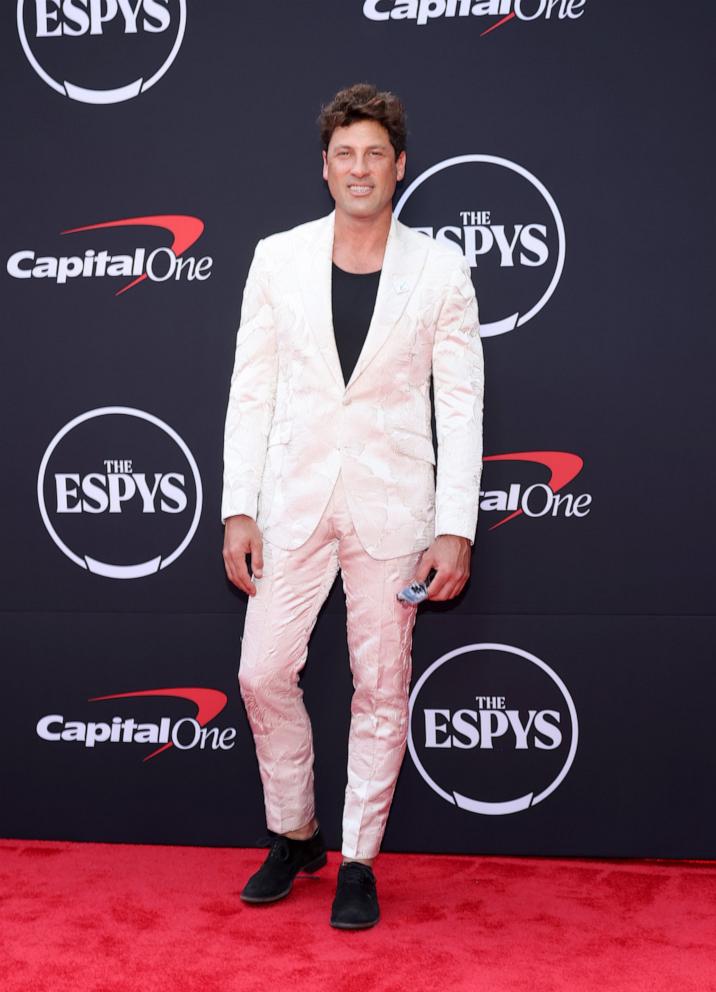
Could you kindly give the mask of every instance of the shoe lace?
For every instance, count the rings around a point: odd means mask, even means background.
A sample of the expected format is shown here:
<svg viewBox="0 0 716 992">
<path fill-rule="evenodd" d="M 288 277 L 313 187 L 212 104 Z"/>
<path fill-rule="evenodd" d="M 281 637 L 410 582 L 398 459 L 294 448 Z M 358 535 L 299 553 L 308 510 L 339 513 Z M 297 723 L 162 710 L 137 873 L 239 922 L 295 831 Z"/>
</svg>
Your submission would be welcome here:
<svg viewBox="0 0 716 992">
<path fill-rule="evenodd" d="M 374 884 L 374 877 L 369 867 L 358 862 L 345 862 L 341 868 L 341 873 L 345 882 L 352 885 L 359 885 L 363 888 L 369 890 L 373 888 Z"/>
<path fill-rule="evenodd" d="M 267 860 L 272 861 L 285 862 L 289 860 L 290 856 L 290 851 L 288 841 L 284 836 L 280 835 L 272 840 L 271 846 Z"/>
</svg>

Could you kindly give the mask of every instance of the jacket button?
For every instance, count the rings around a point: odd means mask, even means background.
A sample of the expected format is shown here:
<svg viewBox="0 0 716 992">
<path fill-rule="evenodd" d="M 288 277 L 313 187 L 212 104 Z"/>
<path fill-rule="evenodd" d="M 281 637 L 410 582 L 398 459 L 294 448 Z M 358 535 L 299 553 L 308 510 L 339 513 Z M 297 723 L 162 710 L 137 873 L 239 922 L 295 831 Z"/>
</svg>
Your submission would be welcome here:
<svg viewBox="0 0 716 992">
<path fill-rule="evenodd" d="M 350 404 L 351 402 L 351 398 L 347 396 L 342 398 L 342 405 L 346 406 Z"/>
</svg>

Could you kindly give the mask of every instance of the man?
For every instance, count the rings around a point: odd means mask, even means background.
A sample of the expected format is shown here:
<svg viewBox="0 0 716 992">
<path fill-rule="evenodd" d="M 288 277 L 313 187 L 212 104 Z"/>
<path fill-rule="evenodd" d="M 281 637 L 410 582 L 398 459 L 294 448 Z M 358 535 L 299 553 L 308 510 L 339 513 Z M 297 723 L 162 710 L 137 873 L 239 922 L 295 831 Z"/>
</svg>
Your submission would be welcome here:
<svg viewBox="0 0 716 992">
<path fill-rule="evenodd" d="M 477 518 L 482 449 L 483 364 L 477 305 L 469 268 L 461 253 L 409 229 L 392 215 L 392 196 L 406 166 L 404 109 L 395 95 L 362 83 L 340 91 L 318 117 L 323 145 L 323 174 L 336 206 L 329 215 L 261 240 L 257 245 L 245 289 L 226 419 L 222 519 L 225 524 L 224 558 L 228 579 L 249 595 L 238 680 L 256 745 L 269 829 L 276 835 L 267 858 L 240 894 L 246 902 L 268 902 L 287 896 L 298 871 L 313 872 L 326 863 L 326 852 L 314 808 L 312 730 L 298 683 L 316 616 L 340 568 L 346 597 L 348 646 L 355 690 L 352 701 L 341 863 L 330 921 L 334 927 L 355 929 L 374 925 L 380 916 L 372 863 L 379 850 L 406 744 L 412 634 L 416 610 L 396 600 L 398 590 L 435 572 L 428 598 L 441 602 L 459 595 L 468 578 Z M 436 487 L 430 413 L 430 376 L 433 380 L 438 447 Z"/>
</svg>

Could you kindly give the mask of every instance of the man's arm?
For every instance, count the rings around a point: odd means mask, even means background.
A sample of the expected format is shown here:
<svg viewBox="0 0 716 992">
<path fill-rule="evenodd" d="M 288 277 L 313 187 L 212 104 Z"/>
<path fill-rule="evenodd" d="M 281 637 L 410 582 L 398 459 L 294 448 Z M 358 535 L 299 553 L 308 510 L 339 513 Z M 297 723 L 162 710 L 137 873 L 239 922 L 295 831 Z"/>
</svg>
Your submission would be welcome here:
<svg viewBox="0 0 716 992">
<path fill-rule="evenodd" d="M 256 593 L 246 565 L 246 555 L 251 553 L 253 574 L 261 577 L 263 562 L 261 533 L 256 522 L 258 497 L 266 456 L 266 445 L 274 410 L 278 369 L 277 349 L 261 240 L 256 248 L 244 291 L 224 433 L 224 469 L 221 518 L 225 526 L 223 555 L 227 576 L 234 585 L 251 595 Z"/>
<path fill-rule="evenodd" d="M 436 487 L 435 540 L 423 555 L 416 576 L 419 581 L 426 577 L 431 567 L 438 571 L 429 588 L 429 599 L 446 600 L 458 595 L 469 578 L 470 547 L 474 542 L 476 532 L 482 462 L 484 379 L 484 361 L 479 329 L 478 307 L 469 267 L 465 259 L 461 259 L 452 274 L 438 319 L 433 346 L 433 383 L 438 449 Z"/>
<path fill-rule="evenodd" d="M 236 337 L 236 348 L 224 432 L 224 468 L 221 513 L 222 524 L 231 516 L 241 514 L 256 518 L 259 491 L 266 457 L 266 447 L 275 405 L 278 364 L 275 331 L 268 290 L 263 242 L 258 241 L 243 293 L 240 325 Z"/>
</svg>

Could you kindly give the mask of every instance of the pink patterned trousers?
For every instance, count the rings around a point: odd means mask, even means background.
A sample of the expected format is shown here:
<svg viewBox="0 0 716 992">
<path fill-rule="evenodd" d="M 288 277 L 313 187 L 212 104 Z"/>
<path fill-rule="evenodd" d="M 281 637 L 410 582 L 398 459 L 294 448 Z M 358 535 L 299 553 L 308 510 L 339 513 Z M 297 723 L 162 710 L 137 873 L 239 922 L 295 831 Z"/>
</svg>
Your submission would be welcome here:
<svg viewBox="0 0 716 992">
<path fill-rule="evenodd" d="M 333 493 L 315 531 L 299 549 L 285 550 L 264 541 L 264 576 L 254 579 L 257 593 L 249 599 L 242 642 L 239 683 L 254 738 L 264 794 L 267 828 L 282 834 L 307 824 L 314 817 L 313 743 L 311 726 L 297 678 L 307 659 L 308 642 L 319 611 L 340 569 L 346 598 L 348 647 L 354 687 L 349 738 L 347 780 L 343 813 L 342 855 L 353 858 L 374 858 L 379 851 L 407 741 L 409 687 L 412 663 L 412 635 L 417 611 L 398 602 L 395 593 L 413 579 L 422 551 L 387 560 L 374 559 L 365 551 L 354 531 L 340 473 Z"/>
</svg>

